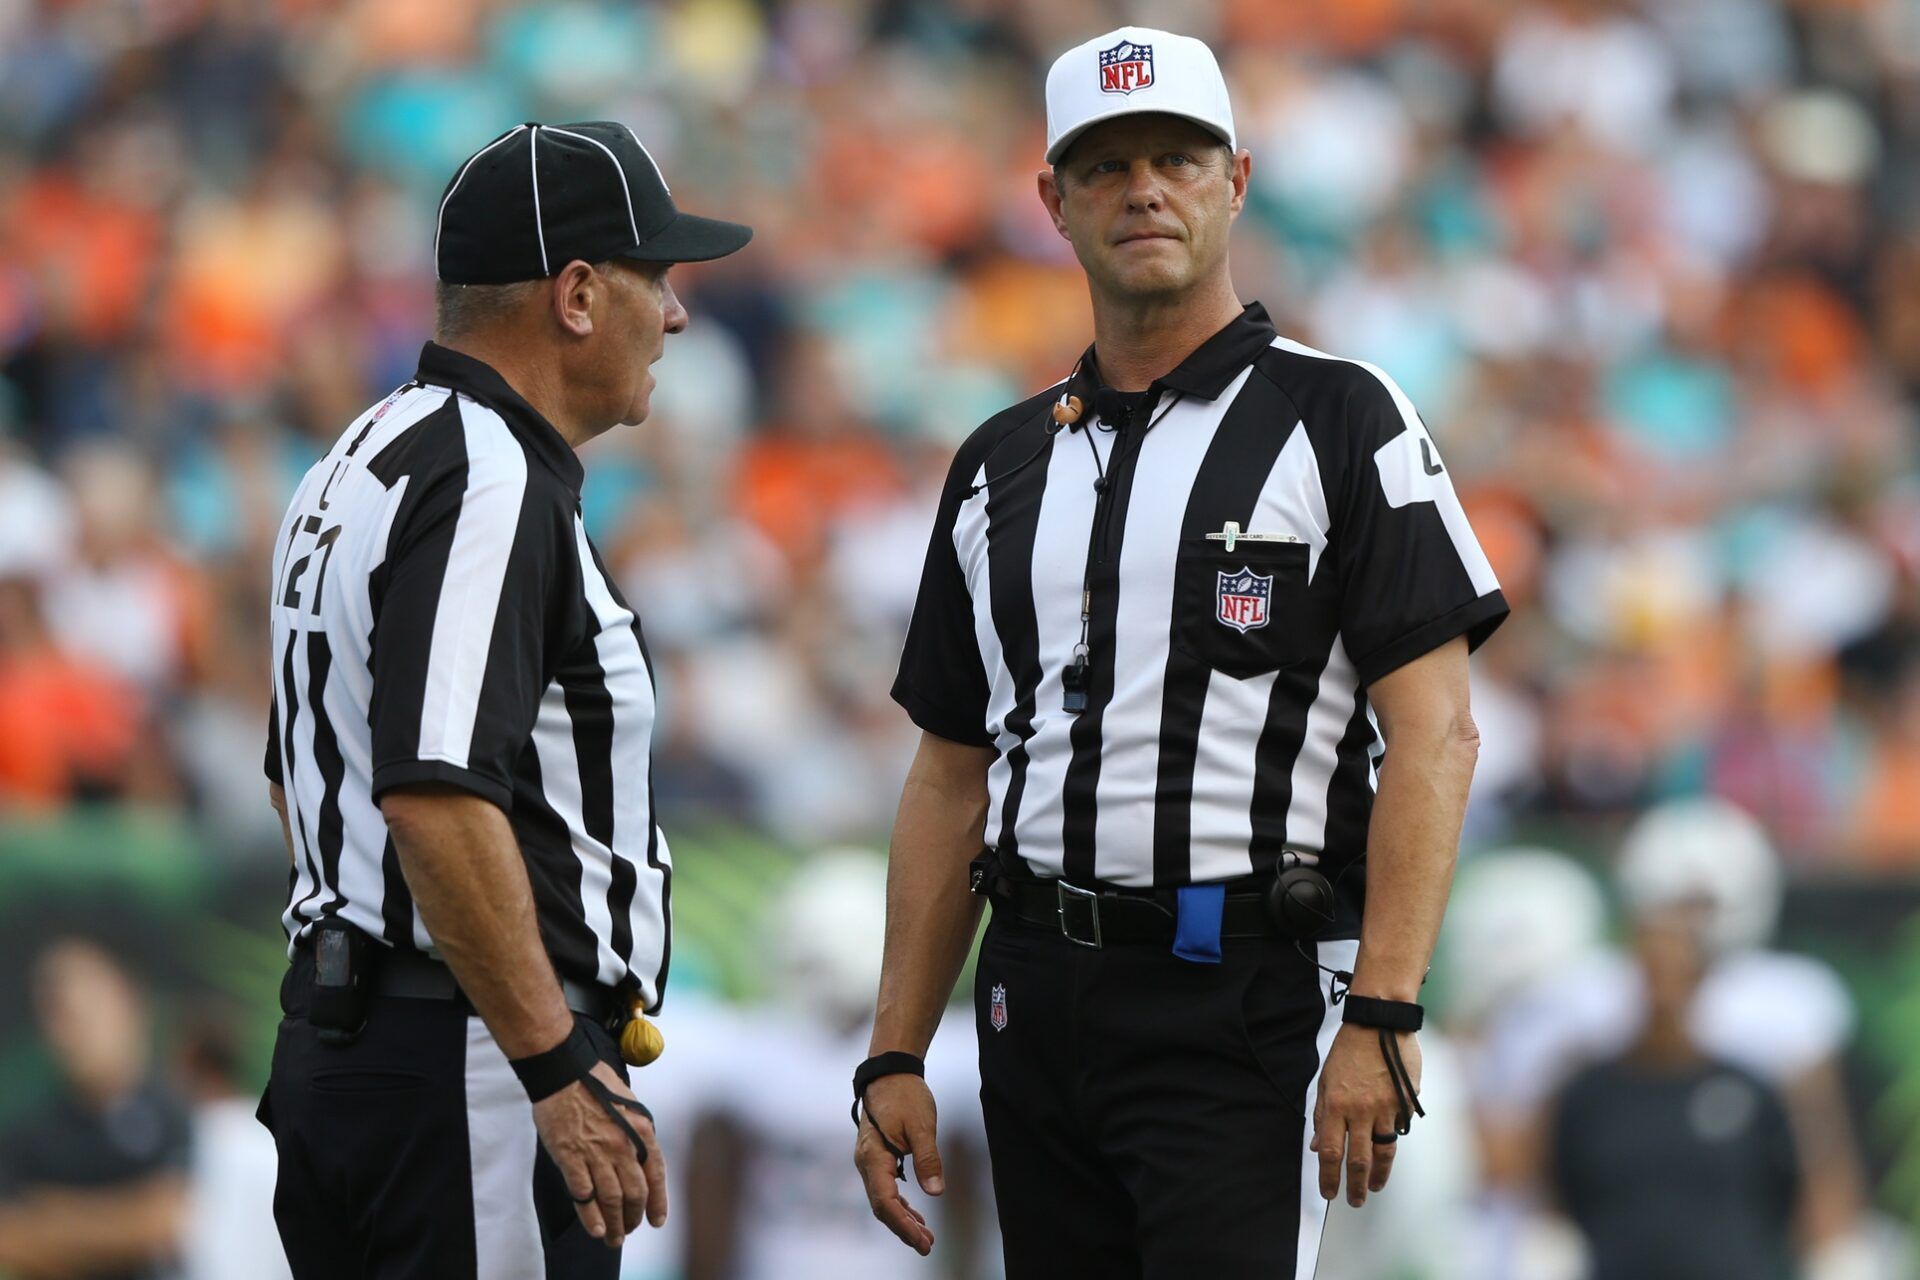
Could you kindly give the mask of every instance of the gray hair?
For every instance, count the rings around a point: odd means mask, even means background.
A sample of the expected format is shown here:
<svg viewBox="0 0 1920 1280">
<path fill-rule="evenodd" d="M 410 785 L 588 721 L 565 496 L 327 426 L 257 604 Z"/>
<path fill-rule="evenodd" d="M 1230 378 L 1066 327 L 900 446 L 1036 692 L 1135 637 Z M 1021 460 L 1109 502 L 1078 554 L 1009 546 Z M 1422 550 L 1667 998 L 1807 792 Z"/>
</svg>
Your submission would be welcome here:
<svg viewBox="0 0 1920 1280">
<path fill-rule="evenodd" d="M 511 319 L 533 298 L 553 283 L 553 276 L 496 285 L 460 284 L 437 280 L 435 287 L 435 331 L 441 338 L 454 339 L 469 336 Z M 611 273 L 616 260 L 608 259 L 590 264 L 596 273 L 605 276 Z"/>
<path fill-rule="evenodd" d="M 465 284 L 440 281 L 435 285 L 435 331 L 441 338 L 458 339 L 491 328 L 522 310 L 529 299 L 551 283 L 547 278 L 494 285 Z"/>
</svg>

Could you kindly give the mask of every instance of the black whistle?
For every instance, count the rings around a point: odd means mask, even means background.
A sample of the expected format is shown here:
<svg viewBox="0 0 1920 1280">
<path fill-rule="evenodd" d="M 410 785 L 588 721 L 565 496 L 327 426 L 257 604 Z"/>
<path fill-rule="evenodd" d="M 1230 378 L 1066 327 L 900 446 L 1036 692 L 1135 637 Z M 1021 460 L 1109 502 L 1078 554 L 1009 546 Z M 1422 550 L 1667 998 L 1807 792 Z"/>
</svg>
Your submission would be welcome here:
<svg viewBox="0 0 1920 1280">
<path fill-rule="evenodd" d="M 1090 671 L 1085 656 L 1080 656 L 1062 672 L 1063 701 L 1062 708 L 1065 713 L 1077 715 L 1086 711 L 1089 704 Z"/>
</svg>

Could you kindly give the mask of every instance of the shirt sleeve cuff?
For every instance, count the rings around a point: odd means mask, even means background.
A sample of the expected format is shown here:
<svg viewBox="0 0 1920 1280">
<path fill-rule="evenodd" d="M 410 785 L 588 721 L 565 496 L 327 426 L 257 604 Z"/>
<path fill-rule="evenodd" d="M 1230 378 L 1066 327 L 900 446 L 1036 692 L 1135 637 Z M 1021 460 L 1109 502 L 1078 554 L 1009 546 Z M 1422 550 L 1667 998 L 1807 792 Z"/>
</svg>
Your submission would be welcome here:
<svg viewBox="0 0 1920 1280">
<path fill-rule="evenodd" d="M 961 744 L 991 748 L 996 745 L 994 739 L 985 732 L 981 717 L 967 718 L 937 705 L 903 682 L 896 682 L 891 692 L 892 698 L 905 709 L 913 723 L 925 731 L 941 738 Z"/>
<path fill-rule="evenodd" d="M 1467 635 L 1469 652 L 1478 648 L 1506 618 L 1510 610 L 1502 592 L 1496 589 L 1408 632 L 1369 654 L 1355 657 L 1356 670 L 1363 688 L 1459 635 Z"/>
<path fill-rule="evenodd" d="M 420 782 L 439 782 L 464 790 L 492 803 L 504 811 L 511 811 L 512 793 L 510 786 L 466 767 L 438 760 L 401 760 L 379 766 L 374 772 L 371 788 L 372 799 L 377 803 L 384 793 L 397 787 Z"/>
</svg>

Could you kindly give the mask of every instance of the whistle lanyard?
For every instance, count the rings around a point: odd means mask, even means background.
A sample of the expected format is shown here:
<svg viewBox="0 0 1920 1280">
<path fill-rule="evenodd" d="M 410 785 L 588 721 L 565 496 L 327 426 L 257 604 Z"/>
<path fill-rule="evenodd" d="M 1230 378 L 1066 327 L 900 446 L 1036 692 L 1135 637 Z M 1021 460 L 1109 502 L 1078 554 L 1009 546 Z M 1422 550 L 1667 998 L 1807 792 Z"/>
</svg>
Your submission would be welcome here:
<svg viewBox="0 0 1920 1280">
<path fill-rule="evenodd" d="M 1096 473 L 1094 487 L 1096 502 L 1083 572 L 1079 639 L 1072 652 L 1072 662 L 1062 671 L 1063 711 L 1074 716 L 1086 711 L 1090 703 L 1090 634 L 1093 568 L 1105 551 L 1114 498 L 1107 462 L 1101 458 L 1090 427 L 1086 436 Z M 1132 411 L 1117 425 L 1109 457 L 1115 472 L 1126 459 L 1119 452 L 1131 443 L 1136 456 L 1146 436 L 1183 397 L 1175 391 L 1134 437 L 1129 434 Z"/>
</svg>

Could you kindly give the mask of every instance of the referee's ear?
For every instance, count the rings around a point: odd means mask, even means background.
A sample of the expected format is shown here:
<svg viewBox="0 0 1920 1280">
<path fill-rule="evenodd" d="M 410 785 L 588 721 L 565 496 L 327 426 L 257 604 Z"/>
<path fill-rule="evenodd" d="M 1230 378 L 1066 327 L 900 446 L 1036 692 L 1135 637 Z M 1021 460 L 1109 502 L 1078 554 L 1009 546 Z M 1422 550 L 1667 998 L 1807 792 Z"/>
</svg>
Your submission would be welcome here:
<svg viewBox="0 0 1920 1280">
<path fill-rule="evenodd" d="M 575 337 L 584 338 L 594 333 L 594 316 L 597 305 L 604 307 L 605 299 L 599 296 L 611 286 L 592 264 L 578 258 L 569 262 L 551 279 L 549 297 L 550 312 L 563 331 Z"/>
<path fill-rule="evenodd" d="M 1232 189 L 1230 212 L 1236 216 L 1241 212 L 1248 194 L 1251 170 L 1251 153 L 1246 149 L 1234 150 L 1223 148 L 1226 152 L 1228 176 Z"/>
<path fill-rule="evenodd" d="M 1039 197 L 1061 238 L 1072 241 L 1062 210 L 1063 194 L 1063 179 L 1059 165 L 1049 169 L 1040 169 L 1036 176 Z"/>
</svg>

